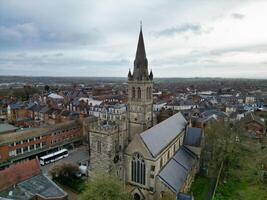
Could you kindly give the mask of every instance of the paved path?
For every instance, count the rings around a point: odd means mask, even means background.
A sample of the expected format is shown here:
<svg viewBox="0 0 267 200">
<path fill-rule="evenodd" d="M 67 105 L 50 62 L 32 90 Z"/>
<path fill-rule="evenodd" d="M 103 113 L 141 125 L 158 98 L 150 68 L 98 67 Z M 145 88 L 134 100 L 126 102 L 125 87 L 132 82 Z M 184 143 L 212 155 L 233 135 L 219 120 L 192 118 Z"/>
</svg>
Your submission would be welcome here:
<svg viewBox="0 0 267 200">
<path fill-rule="evenodd" d="M 73 150 L 69 151 L 69 156 L 60 160 L 57 161 L 53 163 L 51 163 L 47 165 L 41 166 L 42 172 L 49 177 L 49 172 L 54 166 L 59 164 L 62 163 L 66 162 L 77 163 L 89 160 L 88 147 L 86 146 L 82 146 Z"/>
</svg>

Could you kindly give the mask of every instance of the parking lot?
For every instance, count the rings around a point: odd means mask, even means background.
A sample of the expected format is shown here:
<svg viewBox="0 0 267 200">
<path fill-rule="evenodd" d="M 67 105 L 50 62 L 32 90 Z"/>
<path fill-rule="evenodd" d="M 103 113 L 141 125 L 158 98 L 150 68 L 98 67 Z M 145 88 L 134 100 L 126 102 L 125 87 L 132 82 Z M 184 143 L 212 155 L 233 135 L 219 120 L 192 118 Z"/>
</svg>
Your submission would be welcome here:
<svg viewBox="0 0 267 200">
<path fill-rule="evenodd" d="M 55 165 L 66 162 L 77 163 L 77 164 L 81 162 L 85 162 L 89 160 L 88 146 L 81 146 L 79 147 L 69 151 L 69 156 L 60 160 L 56 161 L 57 162 L 52 163 L 42 166 L 41 167 L 42 171 L 45 175 L 49 176 L 49 172 Z"/>
</svg>

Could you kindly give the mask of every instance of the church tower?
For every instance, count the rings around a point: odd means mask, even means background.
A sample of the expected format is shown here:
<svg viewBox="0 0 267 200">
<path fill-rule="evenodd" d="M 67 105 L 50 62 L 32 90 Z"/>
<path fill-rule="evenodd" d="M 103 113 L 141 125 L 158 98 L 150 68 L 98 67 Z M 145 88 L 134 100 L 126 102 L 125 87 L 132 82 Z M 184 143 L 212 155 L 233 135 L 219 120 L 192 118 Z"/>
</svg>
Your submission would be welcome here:
<svg viewBox="0 0 267 200">
<path fill-rule="evenodd" d="M 153 99 L 152 95 L 153 81 L 153 75 L 152 70 L 148 74 L 148 62 L 146 56 L 144 41 L 143 38 L 142 27 L 141 25 L 137 48 L 136 55 L 134 62 L 134 66 L 133 73 L 129 69 L 128 78 L 128 119 L 129 125 L 128 127 L 130 139 L 132 139 L 135 134 L 139 134 L 149 128 L 153 126 Z"/>
</svg>

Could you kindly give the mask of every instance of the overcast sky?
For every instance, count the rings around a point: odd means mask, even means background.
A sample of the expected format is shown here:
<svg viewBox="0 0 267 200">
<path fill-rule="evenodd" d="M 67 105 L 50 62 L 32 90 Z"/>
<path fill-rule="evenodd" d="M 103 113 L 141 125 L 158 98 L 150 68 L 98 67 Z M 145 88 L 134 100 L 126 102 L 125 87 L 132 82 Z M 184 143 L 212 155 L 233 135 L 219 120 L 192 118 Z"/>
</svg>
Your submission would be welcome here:
<svg viewBox="0 0 267 200">
<path fill-rule="evenodd" d="M 267 78 L 267 1 L 255 0 L 147 0 L 30 0 L 0 0 L 0 75 L 56 76 L 116 76 L 123 77 L 127 76 L 129 68 L 132 68 L 138 39 L 140 19 L 143 23 L 143 31 L 148 61 L 156 77 L 230 77 Z"/>
</svg>

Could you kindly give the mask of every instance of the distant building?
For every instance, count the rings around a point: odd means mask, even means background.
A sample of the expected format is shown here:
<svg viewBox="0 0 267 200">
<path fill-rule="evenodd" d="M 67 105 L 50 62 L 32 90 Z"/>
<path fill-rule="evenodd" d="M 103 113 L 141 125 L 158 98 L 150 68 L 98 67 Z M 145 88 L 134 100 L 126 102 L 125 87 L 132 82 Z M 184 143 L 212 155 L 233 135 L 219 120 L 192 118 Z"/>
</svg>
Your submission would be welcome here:
<svg viewBox="0 0 267 200">
<path fill-rule="evenodd" d="M 246 98 L 245 96 L 245 103 L 248 104 L 254 104 L 255 102 L 255 97 L 251 96 L 247 96 Z"/>
<path fill-rule="evenodd" d="M 258 116 L 257 116 L 253 113 L 249 113 L 251 114 L 246 115 L 243 120 L 244 123 L 244 127 L 247 131 L 250 137 L 255 138 L 261 138 L 265 136 L 266 134 L 266 128 L 265 121 Z"/>
</svg>

